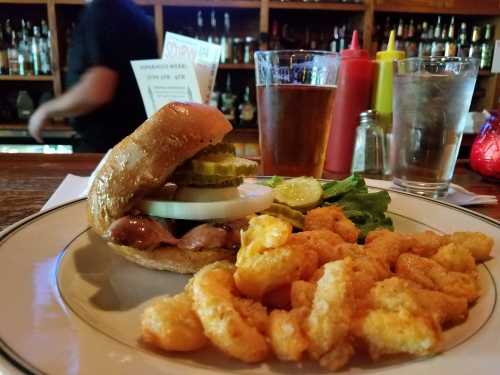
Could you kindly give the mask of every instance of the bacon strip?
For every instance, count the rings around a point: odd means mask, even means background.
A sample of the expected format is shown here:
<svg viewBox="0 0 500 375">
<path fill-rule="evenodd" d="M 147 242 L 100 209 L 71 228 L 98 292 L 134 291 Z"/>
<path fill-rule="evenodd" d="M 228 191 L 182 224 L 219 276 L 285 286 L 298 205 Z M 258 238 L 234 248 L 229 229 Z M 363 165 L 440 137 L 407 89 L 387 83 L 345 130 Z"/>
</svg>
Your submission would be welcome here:
<svg viewBox="0 0 500 375">
<path fill-rule="evenodd" d="M 104 236 L 111 241 L 119 244 L 133 247 L 140 250 L 150 250 L 156 248 L 162 244 L 177 245 L 180 240 L 176 239 L 165 225 L 149 217 L 143 216 L 134 216 L 130 215 L 119 218 L 112 223 Z"/>
</svg>

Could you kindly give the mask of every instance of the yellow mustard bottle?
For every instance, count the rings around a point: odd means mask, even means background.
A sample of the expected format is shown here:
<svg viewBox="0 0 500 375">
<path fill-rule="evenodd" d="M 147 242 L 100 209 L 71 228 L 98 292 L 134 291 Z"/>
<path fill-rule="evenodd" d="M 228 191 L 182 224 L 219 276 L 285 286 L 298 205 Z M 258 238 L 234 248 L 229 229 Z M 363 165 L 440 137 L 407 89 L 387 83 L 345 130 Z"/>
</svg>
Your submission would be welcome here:
<svg viewBox="0 0 500 375">
<path fill-rule="evenodd" d="M 393 86 L 393 60 L 400 60 L 405 58 L 405 52 L 401 51 L 395 50 L 395 31 L 391 30 L 389 39 L 386 51 L 378 51 L 376 55 L 375 80 L 374 89 L 372 97 L 372 107 L 377 111 L 379 124 L 383 128 L 386 133 L 390 133 L 392 128 L 392 108 Z"/>
</svg>

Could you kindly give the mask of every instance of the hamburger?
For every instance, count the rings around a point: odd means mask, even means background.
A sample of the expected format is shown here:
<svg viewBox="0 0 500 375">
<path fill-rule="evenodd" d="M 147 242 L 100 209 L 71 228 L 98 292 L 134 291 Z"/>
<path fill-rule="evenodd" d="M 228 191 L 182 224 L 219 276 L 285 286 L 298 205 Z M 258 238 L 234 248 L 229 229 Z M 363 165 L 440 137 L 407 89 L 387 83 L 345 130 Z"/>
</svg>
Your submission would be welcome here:
<svg viewBox="0 0 500 375">
<path fill-rule="evenodd" d="M 174 102 L 166 105 L 113 148 L 102 166 L 97 172 L 88 195 L 88 221 L 93 230 L 107 241 L 111 249 L 131 261 L 148 268 L 192 274 L 205 265 L 220 260 L 233 260 L 240 245 L 240 231 L 246 228 L 249 215 L 267 208 L 272 204 L 273 198 L 271 189 L 264 186 L 244 183 L 243 178 L 256 172 L 257 164 L 252 161 L 236 157 L 232 145 L 221 143 L 226 134 L 232 130 L 231 125 L 217 109 L 206 105 Z"/>
</svg>

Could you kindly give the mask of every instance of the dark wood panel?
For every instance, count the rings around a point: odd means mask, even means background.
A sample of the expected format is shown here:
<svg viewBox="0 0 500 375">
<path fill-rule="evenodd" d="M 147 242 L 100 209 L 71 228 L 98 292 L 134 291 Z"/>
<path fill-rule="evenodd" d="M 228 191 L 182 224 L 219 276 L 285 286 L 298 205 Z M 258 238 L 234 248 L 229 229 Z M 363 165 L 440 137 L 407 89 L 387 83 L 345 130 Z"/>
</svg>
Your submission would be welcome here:
<svg viewBox="0 0 500 375">
<path fill-rule="evenodd" d="M 0 230 L 29 215 L 36 213 L 43 205 L 68 173 L 85 176 L 89 175 L 103 156 L 96 154 L 52 155 L 30 154 L 0 154 L 0 206 Z M 495 195 L 500 200 L 500 184 L 486 181 L 469 169 L 467 162 L 458 162 L 455 173 L 454 182 L 476 193 Z M 471 209 L 496 219 L 500 219 L 500 205 L 492 206 L 473 206 Z"/>
</svg>

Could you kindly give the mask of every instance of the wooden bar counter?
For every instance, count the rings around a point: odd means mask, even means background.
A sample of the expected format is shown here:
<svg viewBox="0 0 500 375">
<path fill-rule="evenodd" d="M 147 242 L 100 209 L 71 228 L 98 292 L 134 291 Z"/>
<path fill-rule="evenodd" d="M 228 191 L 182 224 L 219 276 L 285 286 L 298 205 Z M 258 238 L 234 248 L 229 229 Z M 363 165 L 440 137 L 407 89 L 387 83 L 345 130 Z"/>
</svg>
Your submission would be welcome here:
<svg viewBox="0 0 500 375">
<path fill-rule="evenodd" d="M 0 154 L 0 230 L 31 214 L 37 213 L 68 173 L 84 176 L 89 176 L 102 157 L 102 154 L 45 155 L 41 154 Z M 454 182 L 477 194 L 495 195 L 500 201 L 500 184 L 483 180 L 480 176 L 470 170 L 466 162 L 458 162 L 455 172 Z M 500 221 L 500 205 L 496 205 L 474 206 L 468 208 Z"/>
</svg>

